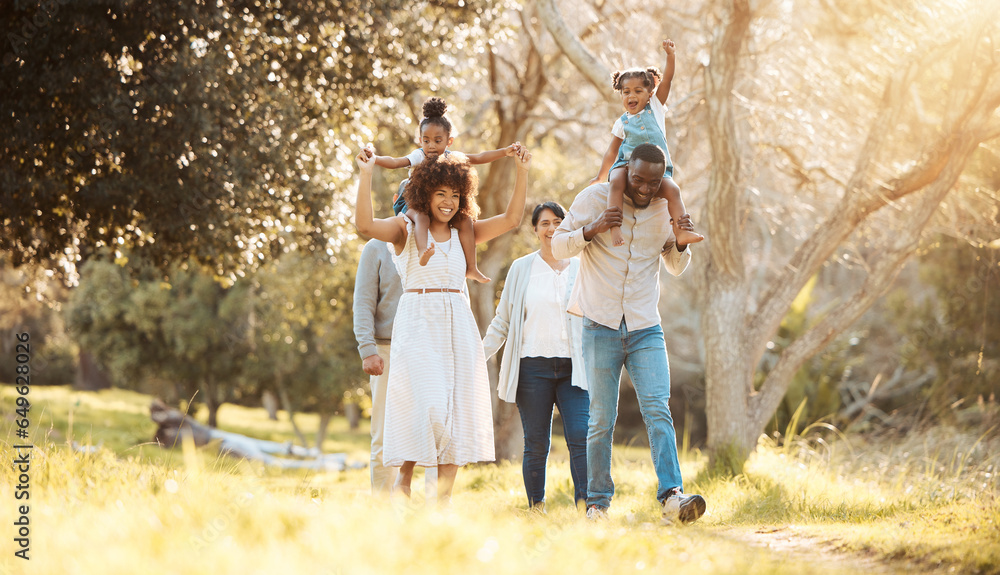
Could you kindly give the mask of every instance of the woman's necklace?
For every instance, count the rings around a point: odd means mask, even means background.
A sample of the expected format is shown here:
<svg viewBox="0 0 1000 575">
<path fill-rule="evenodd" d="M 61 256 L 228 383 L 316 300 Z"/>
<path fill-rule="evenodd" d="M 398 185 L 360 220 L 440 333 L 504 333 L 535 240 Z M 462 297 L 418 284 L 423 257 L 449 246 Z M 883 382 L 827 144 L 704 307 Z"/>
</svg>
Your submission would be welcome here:
<svg viewBox="0 0 1000 575">
<path fill-rule="evenodd" d="M 558 260 L 553 257 L 551 262 L 543 255 L 540 254 L 540 256 L 551 269 L 558 275 L 560 274 L 568 268 L 569 264 L 568 260 Z"/>
</svg>

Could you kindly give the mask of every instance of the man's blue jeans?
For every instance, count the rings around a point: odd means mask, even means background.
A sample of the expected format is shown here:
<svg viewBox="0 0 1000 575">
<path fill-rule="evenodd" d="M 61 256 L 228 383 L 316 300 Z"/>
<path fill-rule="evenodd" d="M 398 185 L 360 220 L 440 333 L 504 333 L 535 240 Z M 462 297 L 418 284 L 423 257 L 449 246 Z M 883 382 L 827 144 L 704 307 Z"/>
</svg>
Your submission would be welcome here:
<svg viewBox="0 0 1000 575">
<path fill-rule="evenodd" d="M 677 453 L 675 431 L 668 403 L 670 392 L 669 365 L 661 325 L 630 332 L 623 319 L 618 329 L 610 329 L 584 317 L 583 346 L 591 402 L 587 446 L 588 478 L 588 504 L 608 508 L 614 492 L 614 484 L 611 477 L 612 441 L 617 412 L 621 371 L 623 366 L 627 368 L 636 391 L 641 413 L 648 433 L 652 459 L 658 482 L 657 498 L 661 503 L 669 496 L 672 489 L 683 487 Z"/>
<path fill-rule="evenodd" d="M 554 406 L 558 407 L 569 452 L 571 475 L 574 486 L 574 500 L 579 501 L 586 499 L 587 481 L 587 433 L 589 400 L 588 391 L 571 385 L 572 361 L 568 358 L 556 358 L 531 357 L 520 359 L 519 375 L 516 400 L 524 431 L 524 453 L 522 467 L 525 488 L 529 506 L 545 500 L 546 465 L 551 443 L 551 426 Z"/>
</svg>

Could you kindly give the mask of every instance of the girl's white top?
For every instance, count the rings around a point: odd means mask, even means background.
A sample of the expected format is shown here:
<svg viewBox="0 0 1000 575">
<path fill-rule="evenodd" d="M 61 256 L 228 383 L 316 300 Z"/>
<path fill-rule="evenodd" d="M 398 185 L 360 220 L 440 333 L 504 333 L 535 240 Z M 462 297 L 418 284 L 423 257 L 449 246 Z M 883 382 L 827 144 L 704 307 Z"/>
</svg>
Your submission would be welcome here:
<svg viewBox="0 0 1000 575">
<path fill-rule="evenodd" d="M 532 263 L 528 285 L 525 295 L 525 316 L 520 355 L 522 357 L 567 358 L 571 356 L 571 344 L 565 317 L 568 299 L 568 267 L 558 273 L 538 255 Z"/>
</svg>

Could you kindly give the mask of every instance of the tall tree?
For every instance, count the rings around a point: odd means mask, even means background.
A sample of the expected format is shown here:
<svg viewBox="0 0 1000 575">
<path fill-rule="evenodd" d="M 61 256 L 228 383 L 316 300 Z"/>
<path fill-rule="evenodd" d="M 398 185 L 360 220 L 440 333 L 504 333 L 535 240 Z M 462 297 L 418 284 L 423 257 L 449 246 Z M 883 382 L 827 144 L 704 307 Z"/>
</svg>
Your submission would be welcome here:
<svg viewBox="0 0 1000 575">
<path fill-rule="evenodd" d="M 284 250 L 276 230 L 295 232 L 295 240 L 320 251 L 339 234 L 343 215 L 329 200 L 349 174 L 351 142 L 364 140 L 364 116 L 392 113 L 394 98 L 429 83 L 445 67 L 442 58 L 462 53 L 479 20 L 491 11 L 488 1 L 470 0 L 461 6 L 429 1 L 406 4 L 395 1 L 316 0 L 288 3 L 258 1 L 162 3 L 149 0 L 107 1 L 68 3 L 13 2 L 0 17 L 0 35 L 11 42 L 0 72 L 0 197 L 3 207 L 0 249 L 10 251 L 14 264 L 46 262 L 71 269 L 102 246 L 125 247 L 166 270 L 172 260 L 194 257 L 226 276 Z"/>
<path fill-rule="evenodd" d="M 700 65 L 708 164 L 702 218 L 710 241 L 695 250 L 708 256 L 698 264 L 707 389 L 708 440 L 715 462 L 739 470 L 801 365 L 853 322 L 882 294 L 912 252 L 941 203 L 957 188 L 966 165 L 981 144 L 1000 137 L 1000 59 L 995 58 L 1000 10 L 995 0 L 964 8 L 907 0 L 859 7 L 828 1 L 791 13 L 790 5 L 735 0 L 711 3 L 692 19 L 707 42 L 689 49 Z M 753 384 L 760 360 L 798 293 L 821 268 L 837 261 L 856 237 L 860 247 L 850 249 L 860 261 L 858 281 L 829 312 L 816 319 L 785 349 L 757 387 Z M 558 11 L 549 14 L 549 30 L 573 47 L 566 52 L 581 70 L 590 66 L 591 59 L 578 57 L 583 41 L 564 35 Z M 791 227 L 797 235 L 788 253 L 761 253 L 757 229 L 764 227 L 767 242 Z M 763 189 L 785 202 L 770 210 L 757 199 Z M 853 154 L 853 163 L 832 164 Z"/>
<path fill-rule="evenodd" d="M 252 348 L 248 363 L 248 376 L 259 388 L 270 389 L 277 394 L 302 444 L 308 446 L 308 441 L 295 422 L 294 413 L 308 409 L 316 411 L 321 416 L 315 446 L 321 448 L 332 415 L 343 406 L 345 392 L 362 386 L 365 379 L 358 360 L 352 325 L 353 274 L 329 272 L 323 265 L 326 258 L 302 250 L 289 253 L 263 267 L 247 280 L 254 285 L 248 294 L 252 308 L 245 331 Z M 347 244 L 336 253 L 338 268 L 356 269 L 356 250 L 354 244 Z"/>
<path fill-rule="evenodd" d="M 493 9 L 488 1 L 468 0 L 462 6 L 439 2 L 316 0 L 289 3 L 260 1 L 162 3 L 149 0 L 96 0 L 83 2 L 7 2 L 0 18 L 0 36 L 8 41 L 0 75 L 0 221 L 0 250 L 8 252 L 14 265 L 37 264 L 59 272 L 73 285 L 83 264 L 102 247 L 125 250 L 167 271 L 174 262 L 192 258 L 231 280 L 297 245 L 321 253 L 339 244 L 346 228 L 345 181 L 350 178 L 351 147 L 366 140 L 366 117 L 406 117 L 394 108 L 398 97 L 437 80 L 448 58 L 463 54 Z M 91 366 L 89 351 L 82 347 L 80 366 Z"/>
</svg>

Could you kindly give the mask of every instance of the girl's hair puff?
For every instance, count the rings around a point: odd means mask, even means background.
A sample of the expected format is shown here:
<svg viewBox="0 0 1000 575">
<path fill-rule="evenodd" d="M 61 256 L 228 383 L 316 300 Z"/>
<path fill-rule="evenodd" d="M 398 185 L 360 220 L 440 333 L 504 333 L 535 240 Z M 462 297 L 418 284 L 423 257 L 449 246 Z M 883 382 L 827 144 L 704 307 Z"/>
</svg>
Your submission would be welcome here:
<svg viewBox="0 0 1000 575">
<path fill-rule="evenodd" d="M 426 125 L 435 124 L 441 126 L 450 137 L 452 126 L 450 122 L 445 115 L 447 111 L 447 103 L 442 98 L 436 97 L 432 97 L 424 102 L 422 109 L 424 117 L 420 123 L 419 128 L 421 133 Z"/>
<path fill-rule="evenodd" d="M 644 69 L 640 68 L 632 68 L 622 71 L 617 71 L 612 74 L 612 83 L 614 91 L 620 91 L 625 80 L 632 78 L 641 78 L 645 87 L 651 90 L 660 82 L 661 76 L 660 71 L 654 67 L 648 67 Z"/>
<path fill-rule="evenodd" d="M 427 158 L 413 169 L 404 192 L 404 197 L 409 208 L 425 214 L 430 214 L 430 202 L 433 192 L 441 186 L 449 187 L 459 193 L 459 207 L 456 215 L 463 215 L 473 220 L 479 216 L 479 209 L 476 199 L 478 188 L 478 175 L 466 156 L 458 151 Z"/>
</svg>

